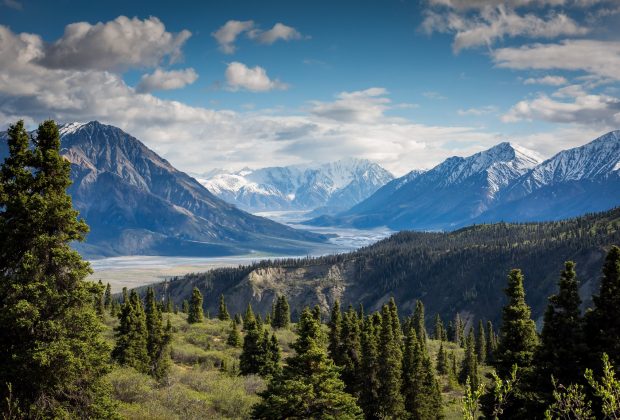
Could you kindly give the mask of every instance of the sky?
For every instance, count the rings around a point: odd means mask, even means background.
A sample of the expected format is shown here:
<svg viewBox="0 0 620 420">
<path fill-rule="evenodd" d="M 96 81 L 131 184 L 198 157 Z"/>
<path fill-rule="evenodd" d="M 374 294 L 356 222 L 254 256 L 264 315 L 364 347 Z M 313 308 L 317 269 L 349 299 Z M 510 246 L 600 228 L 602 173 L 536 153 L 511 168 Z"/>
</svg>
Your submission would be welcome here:
<svg viewBox="0 0 620 420">
<path fill-rule="evenodd" d="M 97 120 L 123 128 L 185 172 L 202 173 L 218 168 L 235 169 L 330 161 L 352 157 L 371 159 L 397 175 L 434 166 L 451 155 L 466 156 L 507 140 L 547 157 L 566 148 L 578 146 L 620 126 L 620 0 L 524 0 L 238 1 L 72 1 L 0 0 L 0 131 L 21 118 L 32 128 L 49 117 L 60 123 Z"/>
</svg>

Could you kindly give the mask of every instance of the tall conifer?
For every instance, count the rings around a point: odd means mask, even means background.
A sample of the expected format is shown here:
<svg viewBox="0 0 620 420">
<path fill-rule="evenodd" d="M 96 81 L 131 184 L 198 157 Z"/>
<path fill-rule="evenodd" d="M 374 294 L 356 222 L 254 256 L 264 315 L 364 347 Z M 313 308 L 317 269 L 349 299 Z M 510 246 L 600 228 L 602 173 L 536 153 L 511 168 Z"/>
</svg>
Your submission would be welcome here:
<svg viewBox="0 0 620 420">
<path fill-rule="evenodd" d="M 203 321 L 203 298 L 201 293 L 198 288 L 194 287 L 192 293 L 189 305 L 188 312 L 187 322 L 191 324 L 194 323 L 199 323 Z"/>
</svg>

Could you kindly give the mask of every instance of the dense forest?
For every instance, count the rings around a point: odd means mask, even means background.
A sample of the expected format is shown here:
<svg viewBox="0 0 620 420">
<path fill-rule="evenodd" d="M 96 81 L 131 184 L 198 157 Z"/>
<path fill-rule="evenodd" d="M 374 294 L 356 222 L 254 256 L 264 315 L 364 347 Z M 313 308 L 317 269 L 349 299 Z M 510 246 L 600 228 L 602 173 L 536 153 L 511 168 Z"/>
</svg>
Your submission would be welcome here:
<svg viewBox="0 0 620 420">
<path fill-rule="evenodd" d="M 0 410 L 4 419 L 117 419 L 189 419 L 212 418 L 297 419 L 438 419 L 442 418 L 563 419 L 620 418 L 620 316 L 620 247 L 601 243 L 605 235 L 617 235 L 617 210 L 560 223 L 516 226 L 502 225 L 475 227 L 449 235 L 404 233 L 356 253 L 319 259 L 334 265 L 356 256 L 354 264 L 368 263 L 374 257 L 396 252 L 399 242 L 411 257 L 418 252 L 430 264 L 442 262 L 441 254 L 477 257 L 467 263 L 479 272 L 498 270 L 491 265 L 503 255 L 528 255 L 535 262 L 556 254 L 532 255 L 544 244 L 561 255 L 575 245 L 572 255 L 606 249 L 596 268 L 599 280 L 585 311 L 580 293 L 581 266 L 569 259 L 555 267 L 553 294 L 546 300 L 540 332 L 536 328 L 521 269 L 506 270 L 496 281 L 504 298 L 494 319 L 463 317 L 461 311 L 429 310 L 432 293 L 405 309 L 388 295 L 371 309 L 334 300 L 326 312 L 321 305 L 296 306 L 286 294 L 276 294 L 265 312 L 255 311 L 249 298 L 241 311 L 232 308 L 226 294 L 218 295 L 214 311 L 205 313 L 204 295 L 196 286 L 180 304 L 151 288 L 114 295 L 109 285 L 84 281 L 91 268 L 69 244 L 84 237 L 89 228 L 78 217 L 66 192 L 69 182 L 69 163 L 60 157 L 58 129 L 53 121 L 42 122 L 34 139 L 28 136 L 21 121 L 9 129 L 9 156 L 0 169 L 0 389 Z M 265 262 L 263 267 L 310 267 L 318 261 L 309 260 Z M 231 278 L 261 267 L 220 270 Z M 395 276 L 406 268 L 386 264 L 386 271 Z M 357 266 L 369 279 L 378 268 Z M 487 230 L 503 232 L 492 240 L 479 233 Z M 485 249 L 494 250 L 495 259 L 483 259 Z M 450 281 L 446 278 L 440 287 L 449 293 Z M 460 248 L 480 251 L 476 254 L 459 253 Z M 469 237 L 479 237 L 477 247 Z"/>
<path fill-rule="evenodd" d="M 156 293 L 160 298 L 173 300 L 179 306 L 196 286 L 204 296 L 206 311 L 215 312 L 220 294 L 226 295 L 233 310 L 240 313 L 249 300 L 263 316 L 268 310 L 276 294 L 287 295 L 294 308 L 319 305 L 325 315 L 336 299 L 345 305 L 361 303 L 369 309 L 378 310 L 386 299 L 393 295 L 399 307 L 413 311 L 416 300 L 424 300 L 428 310 L 445 318 L 459 312 L 467 318 L 481 317 L 497 322 L 504 302 L 502 296 L 505 274 L 514 267 L 522 268 L 534 318 L 540 325 L 549 295 L 557 290 L 556 277 L 564 261 L 571 260 L 577 264 L 581 282 L 580 291 L 585 307 L 590 304 L 593 291 L 597 289 L 602 261 L 611 244 L 620 244 L 620 207 L 610 211 L 557 222 L 514 224 L 503 223 L 474 226 L 448 233 L 401 232 L 375 244 L 350 253 L 315 258 L 270 260 L 236 268 L 223 268 L 176 278 L 156 286 Z"/>
</svg>

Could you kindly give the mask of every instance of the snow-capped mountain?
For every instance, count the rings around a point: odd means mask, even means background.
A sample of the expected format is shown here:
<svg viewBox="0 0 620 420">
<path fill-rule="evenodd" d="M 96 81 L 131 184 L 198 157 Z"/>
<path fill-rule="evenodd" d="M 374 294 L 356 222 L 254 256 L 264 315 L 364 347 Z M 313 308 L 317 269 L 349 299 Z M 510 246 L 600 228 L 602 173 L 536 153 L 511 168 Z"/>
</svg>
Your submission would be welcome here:
<svg viewBox="0 0 620 420">
<path fill-rule="evenodd" d="M 504 221 L 518 222 L 555 220 L 608 209 L 620 205 L 620 131 L 613 131 L 583 146 L 563 151 L 542 162 L 536 153 L 509 143 L 502 143 L 489 149 L 466 158 L 452 157 L 427 172 L 410 174 L 389 183 L 367 199 L 352 208 L 333 217 L 321 217 L 308 221 L 309 224 L 323 225 L 367 227 L 386 226 L 397 229 L 449 230 L 474 223 Z"/>
<path fill-rule="evenodd" d="M 328 213 L 347 209 L 371 195 L 379 188 L 393 179 L 393 175 L 377 164 L 363 159 L 348 159 L 319 165 L 300 165 L 264 168 L 255 170 L 247 169 L 230 173 L 215 172 L 211 177 L 197 176 L 198 180 L 215 195 L 248 211 L 305 210 L 312 210 Z"/>
<path fill-rule="evenodd" d="M 140 254 L 161 255 L 227 255 L 258 250 L 269 252 L 301 252 L 310 248 L 308 243 L 325 240 L 322 236 L 305 231 L 299 231 L 264 218 L 251 215 L 216 197 L 192 177 L 176 169 L 137 139 L 118 128 L 94 121 L 87 123 L 73 123 L 61 126 L 61 152 L 72 164 L 72 185 L 69 190 L 75 206 L 91 228 L 86 244 L 78 244 L 82 252 L 91 256 Z M 7 154 L 5 133 L 0 133 L 0 162 Z"/>
<path fill-rule="evenodd" d="M 367 199 L 345 212 L 338 215 L 334 218 L 325 217 L 312 220 L 309 224 L 328 225 L 345 225 L 359 227 L 387 226 L 394 229 L 445 229 L 476 217 L 492 206 L 499 191 L 524 174 L 539 163 L 541 159 L 535 152 L 505 142 L 468 157 L 451 157 L 430 170 L 422 173 L 416 172 L 410 173 L 389 183 Z"/>
</svg>

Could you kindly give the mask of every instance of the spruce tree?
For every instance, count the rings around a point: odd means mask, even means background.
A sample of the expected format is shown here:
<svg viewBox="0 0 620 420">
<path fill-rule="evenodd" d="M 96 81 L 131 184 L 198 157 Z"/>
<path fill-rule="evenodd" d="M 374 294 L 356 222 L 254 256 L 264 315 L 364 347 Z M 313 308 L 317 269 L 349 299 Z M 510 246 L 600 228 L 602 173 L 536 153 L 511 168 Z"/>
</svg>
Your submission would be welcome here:
<svg viewBox="0 0 620 420">
<path fill-rule="evenodd" d="M 314 306 L 312 312 L 315 319 L 320 323 L 319 324 L 322 322 L 321 309 L 319 305 L 318 304 Z"/>
<path fill-rule="evenodd" d="M 164 328 L 161 310 L 156 302 L 153 288 L 149 287 L 147 290 L 146 305 L 147 349 L 150 361 L 149 368 L 150 375 L 160 381 L 167 377 L 169 371 L 171 366 L 170 351 L 169 345 L 172 339 L 171 332 Z"/>
<path fill-rule="evenodd" d="M 189 304 L 188 300 L 184 299 L 182 303 L 182 312 L 186 314 L 190 313 L 189 312 Z"/>
<path fill-rule="evenodd" d="M 379 401 L 379 390 L 380 386 L 379 373 L 379 360 L 377 336 L 380 335 L 375 331 L 375 327 L 371 318 L 367 318 L 363 325 L 363 331 L 361 337 L 361 351 L 360 374 L 361 380 L 360 387 L 359 406 L 363 409 L 366 419 L 378 419 L 380 406 Z"/>
<path fill-rule="evenodd" d="M 478 364 L 485 364 L 487 357 L 487 343 L 484 324 L 482 320 L 479 320 L 478 330 L 476 337 L 476 352 L 478 359 Z"/>
<path fill-rule="evenodd" d="M 461 365 L 461 369 L 459 373 L 459 381 L 463 386 L 468 380 L 473 389 L 477 389 L 480 382 L 480 376 L 478 366 L 478 358 L 476 354 L 476 342 L 473 331 L 471 327 L 466 343 L 465 354 Z"/>
<path fill-rule="evenodd" d="M 290 321 L 290 308 L 285 296 L 283 295 L 278 297 L 276 302 L 275 309 L 274 317 L 272 321 L 273 328 L 288 328 Z"/>
<path fill-rule="evenodd" d="M 241 347 L 242 343 L 242 340 L 241 335 L 238 329 L 237 323 L 233 320 L 232 322 L 231 320 L 231 328 L 228 335 L 227 340 L 227 344 L 233 347 Z"/>
<path fill-rule="evenodd" d="M 104 305 L 105 309 L 109 311 L 111 308 L 112 302 L 112 298 L 111 287 L 110 283 L 107 283 L 104 295 Z"/>
<path fill-rule="evenodd" d="M 332 308 L 331 312 L 331 316 L 329 324 L 329 328 L 328 347 L 329 354 L 332 359 L 337 365 L 341 365 L 341 360 L 342 358 L 340 354 L 341 347 L 340 343 L 341 343 L 342 313 L 341 315 L 340 305 L 338 300 L 336 300 Z"/>
<path fill-rule="evenodd" d="M 243 319 L 243 329 L 246 330 L 250 328 L 253 324 L 256 324 L 256 318 L 254 314 L 253 309 L 250 303 L 249 303 L 244 314 Z"/>
<path fill-rule="evenodd" d="M 220 297 L 219 305 L 218 318 L 221 321 L 226 321 L 230 320 L 230 316 L 227 309 L 223 293 Z"/>
<path fill-rule="evenodd" d="M 446 335 L 445 330 L 443 323 L 439 314 L 436 314 L 435 318 L 434 329 L 434 339 L 437 340 L 445 340 Z"/>
<path fill-rule="evenodd" d="M 531 318 L 531 311 L 525 300 L 525 294 L 521 270 L 513 268 L 508 277 L 508 286 L 505 291 L 509 301 L 503 309 L 502 318 L 502 325 L 500 331 L 500 339 L 495 356 L 495 365 L 499 376 L 503 378 L 509 375 L 515 363 L 521 369 L 527 369 L 531 367 L 534 353 L 538 344 L 538 339 L 534 322 Z"/>
<path fill-rule="evenodd" d="M 425 320 L 424 307 L 423 303 L 419 300 L 417 300 L 413 317 L 413 324 L 419 341 L 421 345 L 425 346 L 427 337 L 425 325 Z"/>
<path fill-rule="evenodd" d="M 489 320 L 487 323 L 487 343 L 486 347 L 487 355 L 487 363 L 494 364 L 494 356 L 497 349 L 497 337 L 491 321 Z"/>
<path fill-rule="evenodd" d="M 101 318 L 103 318 L 105 311 L 104 295 L 105 287 L 100 279 L 94 289 L 94 295 L 93 293 L 94 301 L 94 305 L 97 315 Z"/>
<path fill-rule="evenodd" d="M 448 374 L 449 370 L 449 365 L 448 356 L 447 352 L 443 346 L 443 342 L 441 342 L 437 355 L 436 365 L 436 369 L 438 373 L 444 375 Z"/>
<path fill-rule="evenodd" d="M 132 367 L 141 372 L 146 374 L 150 373 L 150 359 L 148 351 L 148 333 L 146 323 L 146 315 L 140 299 L 133 289 L 131 293 L 124 303 L 119 316 L 119 324 L 115 329 L 116 345 L 112 352 L 112 356 L 119 364 Z"/>
<path fill-rule="evenodd" d="M 192 293 L 190 302 L 188 312 L 187 322 L 191 324 L 203 322 L 203 308 L 202 306 L 203 302 L 203 298 L 201 293 L 198 288 L 194 287 Z"/>
<path fill-rule="evenodd" d="M 70 184 L 70 163 L 60 155 L 59 130 L 53 121 L 46 121 L 40 125 L 32 145 L 23 123 L 19 121 L 8 129 L 8 156 L 0 168 L 0 286 L 0 400 L 5 401 L 7 384 L 11 385 L 13 397 L 25 417 L 43 417 L 108 418 L 113 412 L 102 379 L 110 368 L 108 347 L 101 335 L 102 327 L 92 307 L 92 284 L 84 280 L 91 271 L 88 263 L 69 245 L 73 242 L 83 240 L 89 228 L 78 216 L 66 191 Z"/>
<path fill-rule="evenodd" d="M 379 416 L 383 418 L 401 418 L 404 414 L 404 401 L 401 393 L 402 381 L 401 377 L 402 361 L 402 356 L 400 344 L 400 340 L 396 338 L 401 333 L 393 334 L 393 327 L 395 324 L 393 311 L 390 305 L 383 305 L 381 315 L 382 321 L 381 326 L 379 346 L 379 380 L 380 384 L 379 391 Z M 393 303 L 393 299 L 389 302 Z"/>
<path fill-rule="evenodd" d="M 241 375 L 258 374 L 262 374 L 264 370 L 264 366 L 268 362 L 267 357 L 266 348 L 263 344 L 263 330 L 259 327 L 250 305 L 249 304 L 244 321 L 244 327 L 245 333 L 243 341 L 243 349 L 241 354 L 239 364 Z"/>
<path fill-rule="evenodd" d="M 403 344 L 402 343 L 402 329 L 400 323 L 400 318 L 398 312 L 397 306 L 393 297 L 391 297 L 388 303 L 389 311 L 391 317 L 392 323 L 392 333 L 394 338 L 399 345 Z"/>
<path fill-rule="evenodd" d="M 587 341 L 589 346 L 590 358 L 589 364 L 594 369 L 598 369 L 603 353 L 607 354 L 612 364 L 620 370 L 620 317 L 618 313 L 620 306 L 620 248 L 613 245 L 607 254 L 602 271 L 599 294 L 592 297 L 594 305 L 593 309 L 586 314 L 586 325 Z"/>
<path fill-rule="evenodd" d="M 292 418 L 357 419 L 363 418 L 361 410 L 357 405 L 354 397 L 344 391 L 344 383 L 340 380 L 337 368 L 329 358 L 323 345 L 323 339 L 320 325 L 314 318 L 310 310 L 306 308 L 301 315 L 298 327 L 298 339 L 291 345 L 295 351 L 295 355 L 288 358 L 282 372 L 270 381 L 266 390 L 260 393 L 261 400 L 253 409 L 252 417 L 256 419 Z"/>
<path fill-rule="evenodd" d="M 349 307 L 348 311 L 343 314 L 340 343 L 341 347 L 339 351 L 341 367 L 342 366 L 341 377 L 346 386 L 346 391 L 356 396 L 359 389 L 360 377 L 360 359 L 361 353 L 360 332 L 360 328 L 356 312 L 353 307 Z"/>
</svg>

